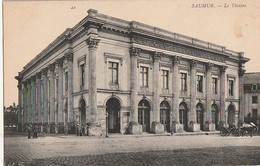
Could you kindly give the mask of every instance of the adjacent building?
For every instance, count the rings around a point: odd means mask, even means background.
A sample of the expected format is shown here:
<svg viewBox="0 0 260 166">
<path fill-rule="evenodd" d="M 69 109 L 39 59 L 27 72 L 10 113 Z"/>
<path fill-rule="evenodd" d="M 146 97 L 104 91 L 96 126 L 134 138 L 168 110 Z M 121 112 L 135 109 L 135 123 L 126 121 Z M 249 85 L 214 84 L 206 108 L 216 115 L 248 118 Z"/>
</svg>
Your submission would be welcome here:
<svg viewBox="0 0 260 166">
<path fill-rule="evenodd" d="M 247 122 L 252 122 L 259 125 L 260 123 L 260 72 L 257 72 L 253 73 L 245 73 L 243 78 L 244 90 L 244 109 L 245 107 L 243 114 L 244 116 L 244 120 Z"/>
<path fill-rule="evenodd" d="M 101 135 L 105 133 L 107 127 L 109 132 L 134 134 L 144 132 L 151 132 L 155 133 L 168 132 L 197 131 L 204 130 L 209 131 L 216 130 L 219 126 L 237 124 L 239 119 L 243 119 L 239 111 L 244 107 L 242 100 L 243 92 L 242 78 L 244 71 L 244 65 L 249 59 L 245 57 L 243 53 L 230 50 L 222 46 L 168 31 L 134 21 L 127 21 L 102 14 L 96 10 L 90 9 L 87 16 L 72 28 L 68 28 L 44 50 L 27 64 L 17 77 L 19 93 L 19 123 L 22 129 L 29 123 L 35 123 L 43 125 L 45 130 L 49 132 L 75 132 L 75 125 L 86 126 L 88 135 Z M 109 121 L 106 123 L 106 116 Z"/>
</svg>

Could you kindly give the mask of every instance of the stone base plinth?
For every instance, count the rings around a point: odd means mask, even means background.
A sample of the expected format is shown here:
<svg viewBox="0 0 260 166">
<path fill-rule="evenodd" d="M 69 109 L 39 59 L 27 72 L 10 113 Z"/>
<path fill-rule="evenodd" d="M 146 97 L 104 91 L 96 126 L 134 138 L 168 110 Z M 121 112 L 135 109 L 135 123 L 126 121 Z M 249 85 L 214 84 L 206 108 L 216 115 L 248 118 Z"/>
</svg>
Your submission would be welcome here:
<svg viewBox="0 0 260 166">
<path fill-rule="evenodd" d="M 142 125 L 138 124 L 140 123 L 134 122 L 130 122 L 128 129 L 129 133 L 129 134 L 133 134 L 133 135 L 137 134 L 141 134 L 142 132 Z"/>
<path fill-rule="evenodd" d="M 159 134 L 164 133 L 164 125 L 163 125 L 158 122 L 152 122 L 151 132 L 155 134 Z"/>
<path fill-rule="evenodd" d="M 45 126 L 47 127 L 47 133 L 50 133 L 51 129 L 51 126 L 49 125 Z"/>
<path fill-rule="evenodd" d="M 102 131 L 101 125 L 95 124 L 97 123 L 91 123 L 93 124 L 88 124 L 87 133 L 88 136 L 104 136 L 105 135 L 105 131 L 103 129 Z"/>
<path fill-rule="evenodd" d="M 189 126 L 188 124 L 189 131 L 194 132 L 199 132 L 200 130 L 200 124 L 194 123 L 189 123 Z"/>
<path fill-rule="evenodd" d="M 204 130 L 207 131 L 215 131 L 215 124 L 214 123 L 206 122 L 205 127 L 204 125 Z"/>
<path fill-rule="evenodd" d="M 176 133 L 182 133 L 184 130 L 184 125 L 179 123 L 175 123 L 173 126 L 173 132 Z"/>
</svg>

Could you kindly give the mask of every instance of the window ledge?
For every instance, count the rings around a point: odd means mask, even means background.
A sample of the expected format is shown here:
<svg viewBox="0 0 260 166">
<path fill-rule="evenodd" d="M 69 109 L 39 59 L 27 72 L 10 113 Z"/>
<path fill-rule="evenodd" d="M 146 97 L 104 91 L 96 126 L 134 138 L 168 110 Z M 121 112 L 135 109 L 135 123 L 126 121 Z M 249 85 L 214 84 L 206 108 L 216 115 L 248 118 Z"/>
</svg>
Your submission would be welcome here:
<svg viewBox="0 0 260 166">
<path fill-rule="evenodd" d="M 113 90 L 119 90 L 119 84 L 117 83 L 109 83 L 109 88 Z"/>
</svg>

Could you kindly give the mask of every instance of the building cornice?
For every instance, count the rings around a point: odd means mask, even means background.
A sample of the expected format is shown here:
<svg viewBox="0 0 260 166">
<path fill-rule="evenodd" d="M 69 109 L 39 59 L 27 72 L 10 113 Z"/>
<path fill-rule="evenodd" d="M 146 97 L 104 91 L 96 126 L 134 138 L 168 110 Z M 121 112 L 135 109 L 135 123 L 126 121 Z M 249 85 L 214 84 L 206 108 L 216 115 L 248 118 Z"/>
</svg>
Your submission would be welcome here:
<svg viewBox="0 0 260 166">
<path fill-rule="evenodd" d="M 68 28 L 60 35 L 40 53 L 32 60 L 26 65 L 21 73 L 21 76 L 34 66 L 41 62 L 46 56 L 51 55 L 61 46 L 71 42 L 78 39 L 81 34 L 85 34 L 86 30 L 91 26 L 96 25 L 97 29 L 101 29 L 101 28 L 122 33 L 129 34 L 132 39 L 132 42 L 140 43 L 140 44 L 152 46 L 180 53 L 189 54 L 203 58 L 215 60 L 221 62 L 228 60 L 245 63 L 250 60 L 249 59 L 239 55 L 241 53 L 229 50 L 222 46 L 186 36 L 176 33 L 171 32 L 163 29 L 140 23 L 136 21 L 131 21 L 131 22 L 117 18 L 98 13 L 98 11 L 93 9 L 88 9 L 88 15 L 72 28 Z M 217 54 L 214 59 L 212 54 Z M 141 40 L 140 36 L 144 36 Z"/>
</svg>

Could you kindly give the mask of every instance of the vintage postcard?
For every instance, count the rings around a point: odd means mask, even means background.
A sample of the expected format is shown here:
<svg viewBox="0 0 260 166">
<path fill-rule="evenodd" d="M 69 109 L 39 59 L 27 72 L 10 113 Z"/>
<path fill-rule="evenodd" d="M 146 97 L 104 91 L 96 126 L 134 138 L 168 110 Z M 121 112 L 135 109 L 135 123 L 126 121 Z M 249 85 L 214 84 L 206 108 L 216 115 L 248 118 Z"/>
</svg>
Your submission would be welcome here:
<svg viewBox="0 0 260 166">
<path fill-rule="evenodd" d="M 166 1 L 137 1 L 3 1 L 3 80 L 4 84 L 3 127 L 4 142 L 3 165 L 151 165 L 260 165 L 260 160 L 260 55 L 260 2 L 255 0 L 205 1 L 201 0 L 183 1 L 178 0 Z"/>
</svg>

